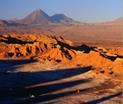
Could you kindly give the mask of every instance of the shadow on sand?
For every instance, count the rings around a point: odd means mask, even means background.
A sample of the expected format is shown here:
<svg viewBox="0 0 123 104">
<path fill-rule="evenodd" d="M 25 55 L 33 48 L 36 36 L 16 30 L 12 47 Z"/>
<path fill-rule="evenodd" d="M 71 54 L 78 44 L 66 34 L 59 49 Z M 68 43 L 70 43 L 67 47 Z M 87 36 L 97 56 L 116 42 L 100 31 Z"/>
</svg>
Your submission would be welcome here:
<svg viewBox="0 0 123 104">
<path fill-rule="evenodd" d="M 7 72 L 7 71 L 11 72 L 16 71 L 16 68 L 20 65 L 32 63 L 36 62 L 36 60 L 30 59 L 16 60 L 8 59 L 10 60 L 0 60 L 0 72 Z"/>
<path fill-rule="evenodd" d="M 73 87 L 77 85 L 83 84 L 91 81 L 93 79 L 85 79 L 87 78 L 71 81 L 60 82 L 60 80 L 70 78 L 78 75 L 83 74 L 93 69 L 91 66 L 87 67 L 79 68 L 63 69 L 59 69 L 47 71 L 33 72 L 14 72 L 14 71 L 18 65 L 35 62 L 34 60 L 0 60 L 0 101 L 9 97 L 23 97 L 27 99 L 20 100 L 16 100 L 12 101 L 11 100 L 12 104 L 18 103 L 16 104 L 25 104 L 36 103 L 40 102 L 47 101 L 59 98 L 64 96 L 73 95 L 78 92 L 75 90 L 64 92 L 59 92 L 61 93 L 53 94 L 52 92 L 63 90 L 63 89 Z M 88 104 L 95 104 L 102 101 L 110 99 L 112 97 L 119 96 L 117 95 L 113 95 L 115 96 L 104 97 L 106 98 L 99 99 L 92 101 L 86 103 Z M 81 94 L 81 93 L 92 89 L 94 88 L 86 88 L 84 89 L 79 89 L 79 93 Z M 9 67 L 6 71 L 2 71 L 5 67 Z M 34 95 L 33 99 L 29 96 Z M 51 83 L 55 81 L 58 83 Z"/>
<path fill-rule="evenodd" d="M 36 85 L 37 84 L 42 84 L 48 82 L 58 81 L 62 79 L 69 78 L 89 71 L 90 69 L 91 71 L 91 66 L 82 68 L 78 68 L 64 69 L 58 69 L 49 71 L 33 72 L 13 72 L 15 71 L 17 66 L 20 65 L 28 63 L 36 62 L 33 60 L 0 60 L 0 94 L 0 98 L 2 98 L 10 96 L 26 96 L 26 97 L 30 95 L 30 94 L 34 94 L 36 96 L 48 93 L 59 90 L 70 87 L 81 84 L 81 83 L 85 83 L 91 80 L 92 79 L 84 79 L 72 81 L 65 82 L 52 84 L 42 85 L 37 87 L 31 88 L 32 87 L 28 88 L 27 87 Z M 4 70 L 5 69 L 7 70 Z"/>
<path fill-rule="evenodd" d="M 112 98 L 122 95 L 122 92 L 118 92 L 118 93 L 111 95 L 103 97 L 102 98 L 91 101 L 87 102 L 87 104 L 98 104 L 111 99 Z"/>
</svg>

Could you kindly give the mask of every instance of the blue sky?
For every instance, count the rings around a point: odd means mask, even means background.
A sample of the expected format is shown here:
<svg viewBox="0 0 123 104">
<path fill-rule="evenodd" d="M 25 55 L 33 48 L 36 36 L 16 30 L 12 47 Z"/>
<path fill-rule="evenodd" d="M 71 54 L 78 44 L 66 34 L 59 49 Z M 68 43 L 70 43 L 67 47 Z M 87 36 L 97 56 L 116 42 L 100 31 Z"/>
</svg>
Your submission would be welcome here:
<svg viewBox="0 0 123 104">
<path fill-rule="evenodd" d="M 46 12 L 50 16 L 56 13 L 62 13 L 68 16 L 73 18 L 73 19 L 85 22 L 97 22 L 108 21 L 121 17 L 123 17 L 123 0 L 0 0 L 0 19 L 9 19 L 18 18 L 16 19 L 22 18 L 34 10 L 39 8 Z"/>
</svg>

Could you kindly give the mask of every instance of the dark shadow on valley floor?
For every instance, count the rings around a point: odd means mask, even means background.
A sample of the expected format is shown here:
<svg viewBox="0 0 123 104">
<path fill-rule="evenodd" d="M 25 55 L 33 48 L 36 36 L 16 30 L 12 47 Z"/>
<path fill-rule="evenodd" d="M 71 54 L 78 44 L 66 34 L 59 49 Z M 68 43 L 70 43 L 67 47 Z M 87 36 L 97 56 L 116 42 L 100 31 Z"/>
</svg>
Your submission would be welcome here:
<svg viewBox="0 0 123 104">
<path fill-rule="evenodd" d="M 46 101 L 54 100 L 62 97 L 69 96 L 73 96 L 80 95 L 85 92 L 89 90 L 89 91 L 94 87 L 90 88 L 92 87 L 89 88 L 79 89 L 79 93 L 78 94 L 77 90 L 68 91 L 55 94 L 48 94 L 41 96 L 42 95 L 38 96 L 37 96 L 34 98 L 28 98 L 25 100 L 20 100 L 15 103 L 19 104 L 28 104 L 33 103 L 37 103 L 41 102 L 39 103 Z"/>
<path fill-rule="evenodd" d="M 36 62 L 38 60 L 29 59 L 25 59 L 21 60 L 23 59 L 19 60 L 10 59 L 8 60 L 0 60 L 0 73 L 3 72 L 7 72 L 7 71 L 11 72 L 16 71 L 16 68 L 20 65 L 32 63 Z"/>
<path fill-rule="evenodd" d="M 0 75 L 0 98 L 1 100 L 11 96 L 16 97 L 18 96 L 23 97 L 29 97 L 30 94 L 35 94 L 33 95 L 38 96 L 44 94 L 49 93 L 60 90 L 71 87 L 84 83 L 91 81 L 93 79 L 82 79 L 73 81 L 63 82 L 62 83 L 58 82 L 53 84 L 41 85 L 47 82 L 59 81 L 59 80 L 73 77 L 74 76 L 82 74 L 87 72 L 91 70 L 92 68 L 91 66 L 87 67 L 79 68 L 63 69 L 59 69 L 47 71 L 33 72 L 15 72 L 11 70 L 16 70 L 16 66 L 21 65 L 27 63 L 33 62 L 33 60 L 0 60 L 0 66 L 1 70 Z M 5 68 L 1 65 L 9 65 L 5 67 L 9 67 L 11 69 L 7 69 L 12 72 L 4 71 L 2 73 L 2 68 Z M 29 87 L 32 86 L 38 85 L 39 83 L 39 86 L 35 87 Z"/>
<path fill-rule="evenodd" d="M 122 92 L 118 92 L 118 93 L 111 95 L 107 96 L 94 100 L 87 102 L 87 104 L 98 104 L 111 99 L 115 97 L 123 95 L 122 94 Z"/>
</svg>

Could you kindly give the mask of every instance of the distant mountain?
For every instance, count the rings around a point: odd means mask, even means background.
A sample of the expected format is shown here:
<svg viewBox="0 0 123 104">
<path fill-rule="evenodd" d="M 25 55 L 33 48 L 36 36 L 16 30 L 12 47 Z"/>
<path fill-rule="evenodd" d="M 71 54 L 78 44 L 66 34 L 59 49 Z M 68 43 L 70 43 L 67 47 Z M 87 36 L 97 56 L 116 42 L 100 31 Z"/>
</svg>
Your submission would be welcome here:
<svg viewBox="0 0 123 104">
<path fill-rule="evenodd" d="M 19 19 L 19 23 L 28 24 L 28 25 L 33 24 L 47 24 L 51 22 L 51 18 L 44 12 L 40 9 L 38 10 L 33 11 L 31 14 L 30 14 L 24 18 L 20 20 Z"/>
<path fill-rule="evenodd" d="M 5 20 L 0 20 L 0 26 L 7 26 L 9 23 Z"/>
<path fill-rule="evenodd" d="M 56 14 L 51 17 L 51 18 L 53 22 L 58 23 L 70 23 L 75 21 L 73 19 L 68 17 L 63 14 Z"/>
<path fill-rule="evenodd" d="M 123 17 L 119 18 L 113 21 L 113 23 L 118 24 L 122 24 L 123 26 Z"/>
<path fill-rule="evenodd" d="M 4 20 L 0 20 L 0 26 L 16 26 L 31 25 L 46 25 L 54 23 L 57 24 L 57 23 L 60 24 L 79 24 L 77 23 L 81 24 L 86 25 L 84 24 L 89 25 L 91 24 L 89 23 L 84 23 L 76 21 L 71 18 L 66 16 L 67 15 L 61 14 L 55 14 L 52 16 L 50 16 L 40 9 L 39 9 L 37 10 L 36 10 L 31 13 L 24 18 L 19 20 L 8 20 L 10 21 Z M 111 26 L 118 25 L 123 25 L 123 17 L 120 18 L 113 21 L 108 22 L 96 23 L 94 24 L 101 25 L 113 25 Z"/>
<path fill-rule="evenodd" d="M 24 24 L 17 23 L 14 21 L 1 20 L 0 21 L 0 26 L 23 26 Z"/>
<path fill-rule="evenodd" d="M 103 25 L 116 26 L 123 26 L 123 17 L 121 17 L 112 21 L 99 23 L 97 23 Z"/>
<path fill-rule="evenodd" d="M 115 20 L 116 21 L 122 22 L 121 21 L 123 22 L 123 17 L 121 17 Z"/>
<path fill-rule="evenodd" d="M 30 14 L 24 18 L 20 20 L 15 21 L 18 23 L 30 25 L 40 24 L 38 25 L 42 24 L 45 25 L 43 24 L 56 23 L 70 23 L 75 22 L 73 19 L 68 17 L 63 14 L 56 14 L 52 16 L 50 16 L 40 9 L 38 10 L 33 11 L 31 14 Z"/>
</svg>

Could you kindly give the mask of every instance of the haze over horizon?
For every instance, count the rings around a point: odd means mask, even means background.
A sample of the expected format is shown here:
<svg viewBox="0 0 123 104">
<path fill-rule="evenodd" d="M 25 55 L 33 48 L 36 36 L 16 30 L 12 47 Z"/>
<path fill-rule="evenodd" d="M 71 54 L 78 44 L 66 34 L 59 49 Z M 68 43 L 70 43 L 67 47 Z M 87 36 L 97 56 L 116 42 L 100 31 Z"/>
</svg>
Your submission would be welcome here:
<svg viewBox="0 0 123 104">
<path fill-rule="evenodd" d="M 98 22 L 111 21 L 118 18 L 123 17 L 123 4 L 122 0 L 91 0 L 93 1 L 87 0 L 51 0 L 36 0 L 38 1 L 30 0 L 12 0 L 14 1 L 7 0 L 3 0 L 5 1 L 1 1 L 0 6 L 0 19 L 9 19 L 7 20 L 14 19 L 18 19 L 22 18 L 26 16 L 33 11 L 37 9 L 40 9 L 47 13 L 47 14 L 51 16 L 58 13 L 63 14 L 64 14 L 69 17 L 73 18 L 75 20 L 83 22 Z"/>
</svg>

